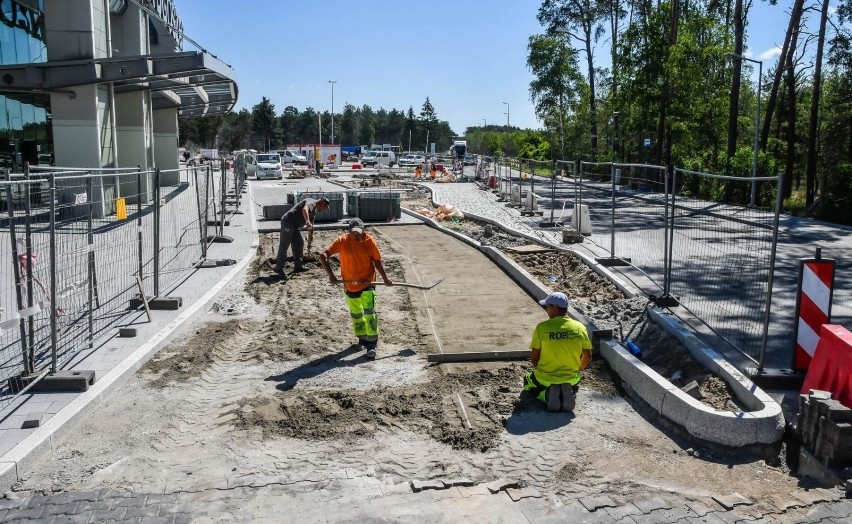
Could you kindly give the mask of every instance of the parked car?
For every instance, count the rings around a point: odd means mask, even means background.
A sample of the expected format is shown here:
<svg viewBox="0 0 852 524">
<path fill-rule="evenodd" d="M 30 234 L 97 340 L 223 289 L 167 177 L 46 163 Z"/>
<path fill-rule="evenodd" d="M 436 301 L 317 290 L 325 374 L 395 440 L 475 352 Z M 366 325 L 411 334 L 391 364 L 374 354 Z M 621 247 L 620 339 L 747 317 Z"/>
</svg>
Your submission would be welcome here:
<svg viewBox="0 0 852 524">
<path fill-rule="evenodd" d="M 258 180 L 265 178 L 283 179 L 282 160 L 279 154 L 275 153 L 261 153 L 256 155 L 257 167 L 256 176 Z"/>
<path fill-rule="evenodd" d="M 396 154 L 392 151 L 367 151 L 361 159 L 361 164 L 366 167 L 376 166 L 385 167 L 392 167 L 398 164 Z"/>
<path fill-rule="evenodd" d="M 476 161 L 475 156 L 471 154 L 467 154 L 466 156 L 465 154 L 463 161 L 464 165 L 475 165 Z"/>
<path fill-rule="evenodd" d="M 402 156 L 399 161 L 399 166 L 404 167 L 415 167 L 419 165 L 424 164 L 426 160 L 424 155 L 410 153 Z"/>
<path fill-rule="evenodd" d="M 305 156 L 288 150 L 282 150 L 277 152 L 280 156 L 282 164 L 287 165 L 307 165 L 307 160 Z"/>
</svg>

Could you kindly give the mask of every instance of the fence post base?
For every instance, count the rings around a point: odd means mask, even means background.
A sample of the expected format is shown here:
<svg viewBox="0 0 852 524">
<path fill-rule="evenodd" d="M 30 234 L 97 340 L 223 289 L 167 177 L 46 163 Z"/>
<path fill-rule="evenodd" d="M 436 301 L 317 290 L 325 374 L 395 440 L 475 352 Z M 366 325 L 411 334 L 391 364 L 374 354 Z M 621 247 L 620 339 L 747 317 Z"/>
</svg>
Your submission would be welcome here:
<svg viewBox="0 0 852 524">
<path fill-rule="evenodd" d="M 207 238 L 207 242 L 218 243 L 232 243 L 234 238 L 224 235 L 209 235 Z"/>
<path fill-rule="evenodd" d="M 548 228 L 559 227 L 563 225 L 563 223 L 557 221 L 543 220 L 538 223 L 538 227 L 544 228 Z"/>
<path fill-rule="evenodd" d="M 609 257 L 605 258 L 595 258 L 596 262 L 603 266 L 607 267 L 620 266 L 627 266 L 631 265 L 631 258 Z"/>
<path fill-rule="evenodd" d="M 761 370 L 755 369 L 747 369 L 746 371 L 752 382 L 763 389 L 776 390 L 800 390 L 805 379 L 805 374 L 789 369 L 765 368 Z"/>
<path fill-rule="evenodd" d="M 199 268 L 213 268 L 223 266 L 230 266 L 236 264 L 236 260 L 232 259 L 208 259 L 199 263 L 196 267 Z"/>
<path fill-rule="evenodd" d="M 60 392 L 65 391 L 82 392 L 87 391 L 89 386 L 93 385 L 95 381 L 95 370 L 59 370 L 54 373 L 50 373 L 44 376 L 41 380 L 34 384 L 30 391 L 35 392 Z"/>
<path fill-rule="evenodd" d="M 652 302 L 659 307 L 664 307 L 669 308 L 679 306 L 680 302 L 672 295 L 666 294 L 667 295 L 655 296 L 651 296 L 649 297 Z"/>
<path fill-rule="evenodd" d="M 129 308 L 135 310 L 143 306 L 147 302 L 148 310 L 176 310 L 180 308 L 182 304 L 182 297 L 146 297 L 145 301 L 140 297 L 133 297 L 129 303 Z"/>
</svg>

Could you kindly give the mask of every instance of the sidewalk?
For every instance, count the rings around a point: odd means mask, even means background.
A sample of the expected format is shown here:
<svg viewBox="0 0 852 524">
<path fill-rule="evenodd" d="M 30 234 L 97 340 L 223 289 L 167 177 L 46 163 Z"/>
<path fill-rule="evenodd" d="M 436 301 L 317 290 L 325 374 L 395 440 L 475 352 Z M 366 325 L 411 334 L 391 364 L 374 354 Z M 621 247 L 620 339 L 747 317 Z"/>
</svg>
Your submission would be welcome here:
<svg viewBox="0 0 852 524">
<path fill-rule="evenodd" d="M 258 243 L 257 222 L 250 199 L 242 196 L 240 214 L 233 214 L 224 234 L 233 238 L 232 243 L 213 243 L 208 252 L 208 259 L 233 259 L 235 265 L 198 269 L 171 294 L 183 298 L 183 307 L 173 311 L 159 310 L 151 312 L 153 320 L 149 322 L 144 311 L 128 316 L 128 320 L 115 328 L 113 337 L 103 341 L 94 349 L 84 351 L 70 364 L 69 369 L 95 371 L 95 384 L 83 393 L 30 393 L 19 396 L 0 416 L 0 492 L 5 492 L 26 472 L 29 462 L 43 451 L 51 448 L 54 440 L 73 430 L 76 421 L 94 411 L 100 400 L 119 386 L 124 378 L 134 373 L 176 334 L 185 323 L 207 307 L 225 285 L 242 272 L 253 256 Z M 118 338 L 118 327 L 132 327 L 138 330 L 135 338 Z M 40 416 L 41 422 L 37 428 L 22 429 L 24 420 Z"/>
</svg>

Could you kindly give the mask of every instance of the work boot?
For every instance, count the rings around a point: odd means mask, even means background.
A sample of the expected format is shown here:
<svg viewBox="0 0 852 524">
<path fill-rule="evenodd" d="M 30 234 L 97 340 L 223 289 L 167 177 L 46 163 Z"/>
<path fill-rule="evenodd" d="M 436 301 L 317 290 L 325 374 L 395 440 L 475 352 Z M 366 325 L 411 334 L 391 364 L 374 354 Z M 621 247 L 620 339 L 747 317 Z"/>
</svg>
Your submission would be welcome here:
<svg viewBox="0 0 852 524">
<path fill-rule="evenodd" d="M 561 384 L 562 399 L 562 403 L 561 408 L 563 412 L 573 412 L 576 404 L 576 398 L 571 384 L 565 383 L 567 384 Z"/>
<path fill-rule="evenodd" d="M 553 384 L 548 387 L 546 394 L 547 404 L 547 410 L 550 412 L 558 412 L 560 409 L 560 385 L 556 384 Z"/>
<path fill-rule="evenodd" d="M 367 359 L 375 359 L 377 355 L 376 349 L 374 348 L 368 348 L 365 355 Z"/>
</svg>

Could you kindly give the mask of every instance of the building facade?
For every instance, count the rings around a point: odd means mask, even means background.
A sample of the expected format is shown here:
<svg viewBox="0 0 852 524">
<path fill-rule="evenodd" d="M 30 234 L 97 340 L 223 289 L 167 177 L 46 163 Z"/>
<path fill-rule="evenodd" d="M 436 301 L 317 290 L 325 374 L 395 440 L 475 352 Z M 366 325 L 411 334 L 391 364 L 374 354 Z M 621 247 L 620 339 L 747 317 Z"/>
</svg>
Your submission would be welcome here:
<svg viewBox="0 0 852 524">
<path fill-rule="evenodd" d="M 183 51 L 187 38 L 172 0 L 0 0 L 0 163 L 17 172 L 24 163 L 87 168 L 132 167 L 178 169 L 178 118 L 223 113 L 231 110 L 237 101 L 237 86 L 233 69 L 193 42 L 197 50 Z"/>
</svg>

